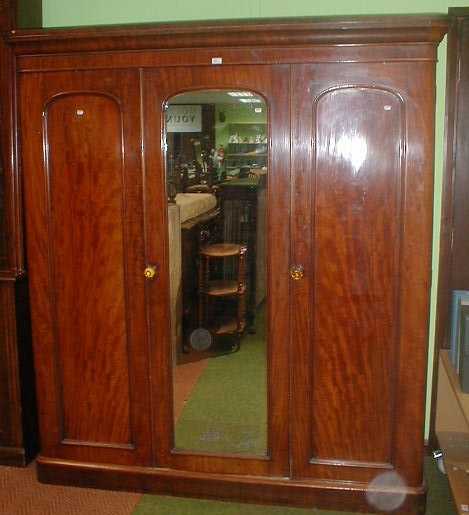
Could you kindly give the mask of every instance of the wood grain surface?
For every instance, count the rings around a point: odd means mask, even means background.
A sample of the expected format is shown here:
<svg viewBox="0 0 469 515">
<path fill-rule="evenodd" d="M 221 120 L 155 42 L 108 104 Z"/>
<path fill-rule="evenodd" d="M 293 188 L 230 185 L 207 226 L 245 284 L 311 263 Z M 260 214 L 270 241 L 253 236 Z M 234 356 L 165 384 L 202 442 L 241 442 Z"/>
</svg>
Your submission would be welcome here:
<svg viewBox="0 0 469 515">
<path fill-rule="evenodd" d="M 124 456 L 136 454 L 139 463 L 152 461 L 147 451 L 150 422 L 148 410 L 139 409 L 140 403 L 149 404 L 149 386 L 145 344 L 145 311 L 142 188 L 140 161 L 139 99 L 137 73 L 84 74 L 64 73 L 59 76 L 31 76 L 23 85 L 29 104 L 23 103 L 25 136 L 30 150 L 24 161 L 29 171 L 25 193 L 27 197 L 28 256 L 31 262 L 31 291 L 34 305 L 33 317 L 38 355 L 37 370 L 44 412 L 53 420 L 53 431 L 46 420 L 42 448 L 61 448 L 65 456 L 99 455 L 99 448 L 104 460 L 130 460 Z"/>
</svg>

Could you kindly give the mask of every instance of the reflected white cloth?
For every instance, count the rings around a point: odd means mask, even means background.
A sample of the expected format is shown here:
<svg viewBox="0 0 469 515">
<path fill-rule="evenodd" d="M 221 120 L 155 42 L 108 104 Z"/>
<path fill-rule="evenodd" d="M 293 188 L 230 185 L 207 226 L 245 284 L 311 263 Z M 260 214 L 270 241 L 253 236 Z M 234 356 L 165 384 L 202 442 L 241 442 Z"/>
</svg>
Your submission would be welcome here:
<svg viewBox="0 0 469 515">
<path fill-rule="evenodd" d="M 207 193 L 178 193 L 175 198 L 176 202 L 180 209 L 180 222 L 181 224 L 188 220 L 196 217 L 216 207 L 216 199 L 214 195 Z"/>
</svg>

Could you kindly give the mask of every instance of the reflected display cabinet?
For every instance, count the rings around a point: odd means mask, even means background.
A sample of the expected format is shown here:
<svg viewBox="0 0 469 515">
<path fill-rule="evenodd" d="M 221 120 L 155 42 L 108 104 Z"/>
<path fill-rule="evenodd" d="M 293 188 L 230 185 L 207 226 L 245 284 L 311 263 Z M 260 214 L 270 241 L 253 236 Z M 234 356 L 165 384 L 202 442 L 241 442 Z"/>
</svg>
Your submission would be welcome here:
<svg viewBox="0 0 469 515">
<path fill-rule="evenodd" d="M 37 471 L 44 482 L 263 503 L 381 513 L 420 513 L 424 512 L 423 441 L 431 265 L 436 48 L 448 28 L 447 16 L 394 16 L 193 23 L 15 32 L 8 35 L 16 56 L 25 212 L 41 444 Z M 242 108 L 265 114 L 265 166 L 247 169 L 248 179 L 265 184 L 265 194 L 256 206 L 256 238 L 240 235 L 237 242 L 222 229 L 212 243 L 247 244 L 247 257 L 256 256 L 256 283 L 246 287 L 264 291 L 256 306 L 255 327 L 239 336 L 239 346 L 212 340 L 210 330 L 198 326 L 191 335 L 191 359 L 177 351 L 181 268 L 180 225 L 216 208 L 222 184 L 209 185 L 202 194 L 179 191 L 168 205 L 167 177 L 177 140 L 174 132 L 218 135 L 217 116 L 209 128 L 198 116 L 200 105 L 226 106 L 230 101 L 242 120 Z M 246 211 L 231 209 L 244 235 L 249 229 Z M 228 267 L 212 271 L 222 281 L 230 280 Z M 180 154 L 181 169 L 192 169 Z M 167 117 L 169 104 L 177 119 Z M 191 264 L 197 272 L 197 251 Z"/>
<path fill-rule="evenodd" d="M 265 124 L 261 123 L 245 122 L 237 122 L 228 125 L 229 135 L 226 157 L 227 165 L 228 170 L 238 167 L 247 166 L 252 166 L 261 168 L 266 165 L 266 145 L 267 141 Z"/>
</svg>

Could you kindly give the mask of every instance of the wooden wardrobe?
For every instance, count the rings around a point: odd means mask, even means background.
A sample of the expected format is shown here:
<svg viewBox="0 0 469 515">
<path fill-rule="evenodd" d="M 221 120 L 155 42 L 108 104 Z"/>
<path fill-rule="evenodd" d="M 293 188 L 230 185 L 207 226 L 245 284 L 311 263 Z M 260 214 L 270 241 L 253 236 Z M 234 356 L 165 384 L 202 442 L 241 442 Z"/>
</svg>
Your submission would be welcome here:
<svg viewBox="0 0 469 515">
<path fill-rule="evenodd" d="M 47 482 L 242 501 L 370 512 L 417 513 L 424 512 L 423 435 L 428 332 L 432 226 L 435 81 L 436 48 L 448 28 L 446 16 L 331 18 L 170 24 L 11 33 L 9 39 L 16 53 L 21 151 L 41 444 L 38 462 L 39 479 Z M 176 449 L 173 436 L 169 262 L 165 173 L 165 107 L 173 95 L 202 90 L 248 90 L 263 98 L 268 108 L 267 263 L 267 449 L 265 454 L 216 453 Z"/>
</svg>

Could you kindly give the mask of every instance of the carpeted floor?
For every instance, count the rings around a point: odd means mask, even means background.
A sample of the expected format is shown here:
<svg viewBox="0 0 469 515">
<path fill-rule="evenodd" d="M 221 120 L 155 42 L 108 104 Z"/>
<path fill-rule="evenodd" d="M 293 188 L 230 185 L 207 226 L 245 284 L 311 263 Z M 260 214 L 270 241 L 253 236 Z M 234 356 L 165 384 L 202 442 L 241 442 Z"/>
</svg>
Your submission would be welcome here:
<svg viewBox="0 0 469 515">
<path fill-rule="evenodd" d="M 141 498 L 140 494 L 89 489 L 51 485 L 45 485 L 38 482 L 36 478 L 36 466 L 34 462 L 25 468 L 7 467 L 0 467 L 0 515 L 7 515 L 127 515 L 131 514 Z"/>
</svg>

